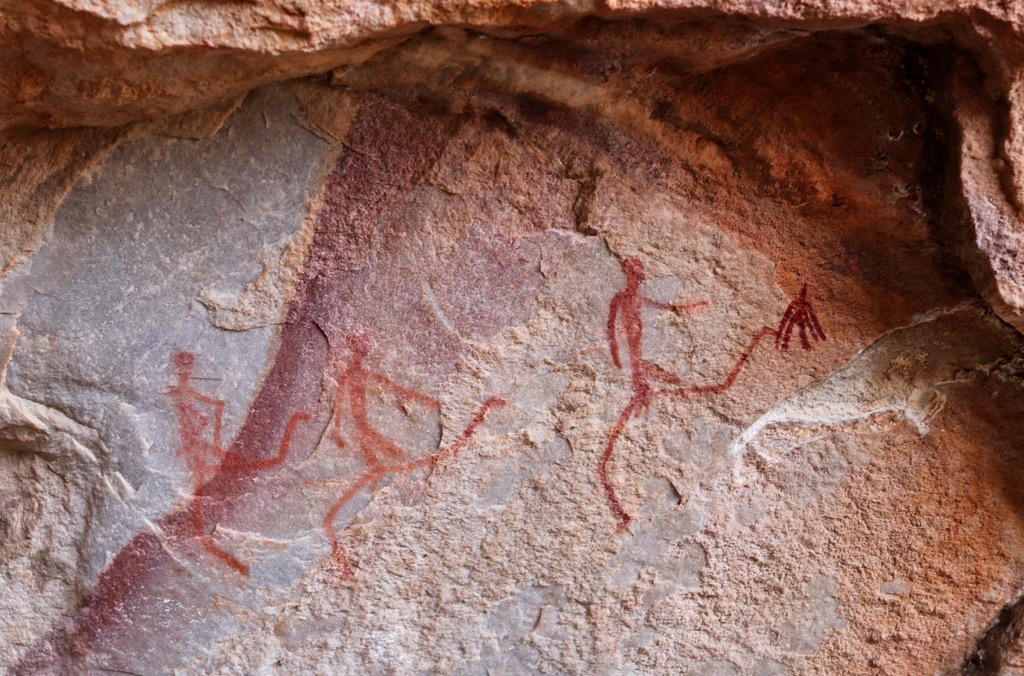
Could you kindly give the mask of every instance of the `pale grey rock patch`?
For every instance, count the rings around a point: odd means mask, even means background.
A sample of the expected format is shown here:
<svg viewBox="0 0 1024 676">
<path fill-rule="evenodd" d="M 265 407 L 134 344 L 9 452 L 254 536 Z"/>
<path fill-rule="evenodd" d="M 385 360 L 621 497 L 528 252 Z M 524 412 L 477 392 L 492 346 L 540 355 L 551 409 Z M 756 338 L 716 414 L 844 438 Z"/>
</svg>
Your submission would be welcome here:
<svg viewBox="0 0 1024 676">
<path fill-rule="evenodd" d="M 839 604 L 835 597 L 837 582 L 833 573 L 817 577 L 809 582 L 803 592 L 803 597 L 788 619 L 779 628 L 780 637 L 789 651 L 798 654 L 811 654 L 832 631 L 841 629 L 846 625 L 841 617 Z"/>
<path fill-rule="evenodd" d="M 12 543 L 0 561 L 6 592 L 0 601 L 0 618 L 32 617 L 31 623 L 14 635 L 5 631 L 3 666 L 46 629 L 46 621 L 65 609 L 70 589 L 91 585 L 115 552 L 138 532 L 154 532 L 153 521 L 189 498 L 186 468 L 175 454 L 180 444 L 175 411 L 166 391 L 173 382 L 172 355 L 181 350 L 195 354 L 197 390 L 226 402 L 223 438 L 228 444 L 244 418 L 271 346 L 273 328 L 257 328 L 241 333 L 218 329 L 195 299 L 206 288 L 240 288 L 258 275 L 261 251 L 298 233 L 305 219 L 310 187 L 321 170 L 329 147 L 299 124 L 300 109 L 284 87 L 271 87 L 254 93 L 214 139 L 199 141 L 152 137 L 122 145 L 85 181 L 71 191 L 57 215 L 51 238 L 27 265 L 5 280 L 0 290 L 4 312 L 13 312 L 12 329 L 20 333 L 7 374 L 4 402 L 29 402 L 50 417 L 28 427 L 9 418 L 0 434 L 25 438 L 4 451 L 0 466 L 0 484 L 33 487 L 29 493 L 12 491 L 5 503 L 11 538 L 31 535 L 34 544 Z M 47 450 L 46 434 L 67 438 L 62 458 Z M 61 594 L 37 594 L 34 589 L 62 585 Z"/>
<path fill-rule="evenodd" d="M 895 330 L 877 340 L 824 381 L 811 383 L 775 405 L 745 429 L 731 445 L 728 452 L 734 463 L 734 480 L 739 486 L 749 481 L 749 468 L 744 466 L 749 447 L 761 462 L 772 463 L 792 452 L 800 451 L 809 426 L 826 426 L 865 420 L 880 414 L 901 413 L 923 436 L 929 433 L 928 423 L 942 408 L 946 400 L 940 387 L 1002 358 L 1002 345 L 996 341 L 964 342 L 957 337 L 975 327 L 980 335 L 1009 336 L 1009 329 L 977 307 L 966 305 L 934 312 L 908 327 Z M 786 443 L 755 443 L 763 431 L 790 423 L 797 434 Z M 864 377 L 870 373 L 885 376 L 872 378 Z"/>
</svg>

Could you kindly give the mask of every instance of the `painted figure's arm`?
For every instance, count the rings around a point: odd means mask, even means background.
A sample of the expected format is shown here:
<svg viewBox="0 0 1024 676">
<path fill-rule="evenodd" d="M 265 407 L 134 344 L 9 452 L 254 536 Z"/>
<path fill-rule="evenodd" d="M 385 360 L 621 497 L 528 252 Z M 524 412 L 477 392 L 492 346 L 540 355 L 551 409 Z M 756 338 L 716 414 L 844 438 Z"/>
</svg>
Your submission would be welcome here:
<svg viewBox="0 0 1024 676">
<path fill-rule="evenodd" d="M 231 468 L 235 470 L 249 471 L 270 468 L 278 465 L 284 462 L 287 457 L 295 430 L 298 423 L 310 420 L 311 416 L 305 413 L 295 413 L 291 417 L 286 425 L 279 448 L 278 455 L 270 459 L 245 463 L 240 463 Z"/>
<path fill-rule="evenodd" d="M 664 303 L 644 297 L 643 300 L 644 304 L 658 309 L 672 312 L 678 315 L 685 314 L 697 310 L 702 309 L 709 305 L 708 301 L 701 301 L 685 304 L 676 304 Z"/>
<path fill-rule="evenodd" d="M 191 392 L 196 400 L 207 404 L 213 407 L 215 415 L 213 437 L 214 435 L 214 444 L 218 451 L 223 452 L 223 448 L 221 440 L 223 416 L 225 405 L 224 401 L 203 395 L 197 392 Z"/>
<path fill-rule="evenodd" d="M 385 376 L 375 373 L 370 373 L 369 377 L 390 389 L 397 394 L 400 400 L 411 400 L 418 401 L 436 409 L 440 409 L 440 404 L 436 399 L 402 386 L 395 382 Z"/>
<path fill-rule="evenodd" d="M 619 356 L 616 332 L 617 317 L 622 299 L 621 293 L 617 293 L 613 298 L 610 305 L 607 327 L 607 334 L 610 350 L 615 367 L 621 369 L 622 367 Z"/>
<path fill-rule="evenodd" d="M 341 422 L 342 406 L 345 395 L 347 382 L 350 378 L 347 368 L 342 374 L 337 383 L 337 387 L 333 413 L 332 416 L 332 429 L 331 436 L 339 449 L 345 448 L 345 444 L 341 436 Z"/>
<path fill-rule="evenodd" d="M 684 398 L 692 398 L 707 394 L 721 393 L 731 388 L 757 347 L 766 337 L 778 335 L 778 330 L 768 326 L 764 326 L 753 336 L 735 362 L 731 370 L 723 381 L 715 384 L 663 390 L 659 390 L 658 394 Z"/>
</svg>

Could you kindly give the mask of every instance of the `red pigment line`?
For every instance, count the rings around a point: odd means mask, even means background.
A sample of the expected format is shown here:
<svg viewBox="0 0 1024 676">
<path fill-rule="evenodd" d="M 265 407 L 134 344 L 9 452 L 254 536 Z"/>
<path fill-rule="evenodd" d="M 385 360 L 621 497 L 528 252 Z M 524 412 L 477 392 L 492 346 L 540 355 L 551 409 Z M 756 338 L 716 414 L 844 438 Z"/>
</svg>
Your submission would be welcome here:
<svg viewBox="0 0 1024 676">
<path fill-rule="evenodd" d="M 226 462 L 222 466 L 222 470 L 231 473 L 243 473 L 270 468 L 282 464 L 286 459 L 297 424 L 311 420 L 311 415 L 304 413 L 294 413 L 286 425 L 279 448 L 278 456 L 265 460 L 246 462 L 241 462 L 236 454 L 228 454 Z"/>
<path fill-rule="evenodd" d="M 791 302 L 787 307 L 780 321 L 775 341 L 775 345 L 776 349 L 788 349 L 788 345 L 792 329 L 793 321 L 797 308 L 795 303 Z"/>
<path fill-rule="evenodd" d="M 718 384 L 655 391 L 656 396 L 663 395 L 675 397 L 688 398 L 710 393 L 721 393 L 730 389 L 758 345 L 766 336 L 779 334 L 775 328 L 764 326 L 751 340 L 738 358 L 726 379 Z"/>
<path fill-rule="evenodd" d="M 659 309 L 672 312 L 679 315 L 687 313 L 694 310 L 701 309 L 709 306 L 709 301 L 700 301 L 681 305 L 659 302 L 644 297 L 644 304 Z"/>
<path fill-rule="evenodd" d="M 440 404 L 437 400 L 429 396 L 404 387 L 398 384 L 385 376 L 375 373 L 368 373 L 369 377 L 388 387 L 397 393 L 400 399 L 407 400 L 420 401 L 434 408 L 439 408 Z"/>
<path fill-rule="evenodd" d="M 599 478 L 602 485 L 611 510 L 618 520 L 617 529 L 622 532 L 627 529 L 631 521 L 631 517 L 625 510 L 617 496 L 615 489 L 608 475 L 607 467 L 614 451 L 615 444 L 640 402 L 638 398 L 634 397 L 623 411 L 616 423 L 607 442 L 599 464 Z"/>
<path fill-rule="evenodd" d="M 344 447 L 340 433 L 340 427 L 346 396 L 355 427 L 356 440 L 367 470 L 332 506 L 325 516 L 323 526 L 331 546 L 332 558 L 340 565 L 342 580 L 350 580 L 354 575 L 353 567 L 341 548 L 334 526 L 336 516 L 365 485 L 375 486 L 384 475 L 409 472 L 421 467 L 432 466 L 447 456 L 455 457 L 473 435 L 491 408 L 504 405 L 505 401 L 497 397 L 488 398 L 462 433 L 451 446 L 427 458 L 395 465 L 382 464 L 381 454 L 391 458 L 407 456 L 404 451 L 374 428 L 367 415 L 366 398 L 366 382 L 371 379 L 386 384 L 405 398 L 427 402 L 440 408 L 435 399 L 397 384 L 384 376 L 370 371 L 364 364 L 372 349 L 372 341 L 364 334 L 349 334 L 344 339 L 351 353 L 350 362 L 339 380 L 339 389 L 336 393 L 332 435 L 340 448 Z"/>
<path fill-rule="evenodd" d="M 248 567 L 233 556 L 216 545 L 205 533 L 205 528 L 202 515 L 202 507 L 205 496 L 205 490 L 208 484 L 204 484 L 195 491 L 193 497 L 194 502 L 191 512 L 193 526 L 196 538 L 203 548 L 244 577 L 248 576 Z"/>
<path fill-rule="evenodd" d="M 506 401 L 498 397 L 491 397 L 485 401 L 467 427 L 451 446 L 439 455 L 447 454 L 453 458 L 457 457 L 460 451 L 475 433 L 476 429 L 483 423 L 488 412 L 491 408 L 502 407 L 506 405 Z"/>
<path fill-rule="evenodd" d="M 304 413 L 296 413 L 288 420 L 276 457 L 261 461 L 241 462 L 235 454 L 228 453 L 218 472 L 211 481 L 205 483 L 194 491 L 194 502 L 192 508 L 192 521 L 195 534 L 202 547 L 243 576 L 248 577 L 249 568 L 235 557 L 222 549 L 207 535 L 203 519 L 203 503 L 207 486 L 222 475 L 236 475 L 270 468 L 283 463 L 287 456 L 297 423 L 310 420 L 311 416 Z"/>
<path fill-rule="evenodd" d="M 342 568 L 342 578 L 347 580 L 354 576 L 354 572 L 347 558 L 340 548 L 333 526 L 333 522 L 339 511 L 369 482 L 375 484 L 383 474 L 378 470 L 365 474 L 347 491 L 334 504 L 325 517 L 323 523 L 331 548 L 332 556 L 338 561 Z"/>
<path fill-rule="evenodd" d="M 610 304 L 610 309 L 607 324 L 607 335 L 609 342 L 610 350 L 615 367 L 621 369 L 622 365 L 620 360 L 616 332 L 617 334 L 617 316 L 619 311 L 619 307 L 623 301 L 623 292 L 619 292 L 613 298 Z"/>
</svg>

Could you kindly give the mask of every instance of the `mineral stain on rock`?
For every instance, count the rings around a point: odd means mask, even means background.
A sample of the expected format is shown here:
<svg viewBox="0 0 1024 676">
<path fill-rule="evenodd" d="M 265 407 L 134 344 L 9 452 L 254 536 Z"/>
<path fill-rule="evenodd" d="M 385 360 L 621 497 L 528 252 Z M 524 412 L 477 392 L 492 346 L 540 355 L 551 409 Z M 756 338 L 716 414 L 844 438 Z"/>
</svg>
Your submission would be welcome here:
<svg viewBox="0 0 1024 676">
<path fill-rule="evenodd" d="M 350 672 L 835 673 L 934 671 L 962 664 L 1005 598 L 1024 583 L 1016 442 L 1023 341 L 984 306 L 938 225 L 952 185 L 938 182 L 945 131 L 931 105 L 943 80 L 929 74 L 928 50 L 882 29 L 806 33 L 669 17 L 612 22 L 589 19 L 526 35 L 491 35 L 441 28 L 421 33 L 318 78 L 257 92 L 208 141 L 136 141 L 121 148 L 65 202 L 50 240 L 4 286 L 19 333 L 2 401 L 66 410 L 63 435 L 106 450 L 68 489 L 93 515 L 51 555 L 87 553 L 68 570 L 83 597 L 12 643 L 3 665 L 20 674 L 65 670 Z M 11 580 L 34 580 L 32 539 L 58 488 L 4 502 L 0 561 Z M 31 435 L 4 447 L 4 483 L 45 471 L 44 444 Z M 119 312 L 136 319 L 133 340 L 105 339 Z M 159 170 L 165 178 L 128 179 L 129 194 L 117 196 L 118 177 Z M 282 252 L 269 273 L 265 247 L 283 242 Z M 211 290 L 241 288 L 233 306 Z M 247 181 L 277 166 L 272 182 Z"/>
</svg>

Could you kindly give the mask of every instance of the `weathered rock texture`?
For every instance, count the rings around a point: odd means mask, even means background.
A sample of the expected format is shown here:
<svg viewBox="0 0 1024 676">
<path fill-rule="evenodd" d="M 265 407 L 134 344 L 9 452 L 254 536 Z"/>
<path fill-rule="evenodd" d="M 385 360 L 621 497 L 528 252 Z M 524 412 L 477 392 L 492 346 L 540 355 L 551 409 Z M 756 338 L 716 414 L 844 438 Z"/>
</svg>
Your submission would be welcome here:
<svg viewBox="0 0 1024 676">
<path fill-rule="evenodd" d="M 0 393 L 1 666 L 13 673 L 704 673 L 711 674 L 1009 672 L 1023 663 L 1015 606 L 1024 578 L 1021 470 L 1024 277 L 1020 251 L 1020 8 L 1002 3 L 709 4 L 393 6 L 309 3 L 34 3 L 3 8 L 2 161 L 4 371 Z"/>
</svg>

